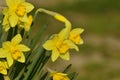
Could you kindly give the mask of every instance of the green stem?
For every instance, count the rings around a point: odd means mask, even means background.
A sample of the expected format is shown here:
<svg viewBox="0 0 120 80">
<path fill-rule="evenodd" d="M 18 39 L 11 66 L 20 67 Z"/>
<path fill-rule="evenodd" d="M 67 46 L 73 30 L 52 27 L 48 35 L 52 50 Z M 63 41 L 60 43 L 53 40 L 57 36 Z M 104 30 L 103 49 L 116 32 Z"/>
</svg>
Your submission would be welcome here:
<svg viewBox="0 0 120 80">
<path fill-rule="evenodd" d="M 7 40 L 10 41 L 12 39 L 13 33 L 13 28 L 10 28 L 8 32 Z"/>
<path fill-rule="evenodd" d="M 14 80 L 20 80 L 20 79 L 24 72 L 25 68 L 26 67 L 22 68 L 22 69 L 18 75 Z"/>
<path fill-rule="evenodd" d="M 65 23 L 65 27 L 69 30 L 71 30 L 71 24 L 69 20 L 62 15 L 56 12 L 51 11 L 41 8 L 37 9 L 37 11 L 35 13 L 35 17 L 34 17 L 35 19 L 38 13 L 39 12 L 43 12 L 54 17 L 55 19 L 61 22 L 64 22 Z"/>
</svg>

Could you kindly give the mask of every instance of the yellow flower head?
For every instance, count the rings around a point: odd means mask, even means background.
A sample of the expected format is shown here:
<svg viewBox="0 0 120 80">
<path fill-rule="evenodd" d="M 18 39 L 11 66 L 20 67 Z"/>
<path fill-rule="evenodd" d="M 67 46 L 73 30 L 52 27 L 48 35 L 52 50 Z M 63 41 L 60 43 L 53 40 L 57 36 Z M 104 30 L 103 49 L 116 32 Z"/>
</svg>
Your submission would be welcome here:
<svg viewBox="0 0 120 80">
<path fill-rule="evenodd" d="M 18 34 L 14 37 L 13 37 L 11 41 L 7 41 L 2 44 L 2 49 L 0 49 L 1 54 L 0 55 L 1 58 L 6 58 L 8 63 L 9 67 L 13 64 L 13 60 L 15 60 L 23 63 L 24 61 L 25 63 L 25 57 L 23 53 L 24 52 L 31 50 L 26 46 L 22 44 L 19 43 L 23 40 L 22 39 L 20 34 Z"/>
<path fill-rule="evenodd" d="M 18 23 L 18 27 L 23 28 L 24 28 L 25 31 L 29 31 L 30 28 L 32 23 L 33 19 L 32 15 L 29 15 L 28 17 L 28 21 L 27 22 L 23 22 L 19 21 Z"/>
<path fill-rule="evenodd" d="M 31 25 L 33 20 L 33 18 L 30 14 L 28 17 L 28 21 L 26 22 L 24 27 L 25 31 L 29 31 Z"/>
<path fill-rule="evenodd" d="M 0 73 L 4 75 L 7 75 L 7 72 L 8 66 L 6 61 L 0 61 Z"/>
<path fill-rule="evenodd" d="M 80 34 L 85 30 L 80 28 L 76 28 L 74 29 L 70 32 L 70 34 L 69 39 L 76 44 L 83 44 L 83 41 L 81 37 L 80 38 Z"/>
<path fill-rule="evenodd" d="M 3 14 L 5 15 L 2 25 L 3 23 L 3 26 L 7 26 L 8 24 L 12 27 L 15 27 L 17 24 L 19 20 L 23 22 L 27 22 L 28 21 L 27 14 L 28 13 L 31 11 L 33 11 L 31 10 L 35 7 L 31 4 L 24 1 L 26 0 L 6 0 L 6 1 L 8 8 L 6 8 L 3 10 Z M 7 29 L 4 29 L 7 31 L 8 30 L 8 27 L 6 27 Z"/>
<path fill-rule="evenodd" d="M 70 80 L 67 76 L 67 74 L 54 72 L 52 73 L 53 79 L 54 80 Z"/>
<path fill-rule="evenodd" d="M 71 41 L 67 39 L 69 35 L 70 31 L 69 32 L 68 28 L 64 28 L 59 34 L 56 34 L 51 37 L 51 39 L 46 41 L 43 45 L 43 47 L 47 50 L 51 50 L 52 52 L 52 57 L 51 55 L 52 61 L 55 61 L 59 56 L 63 59 L 65 60 L 69 60 L 70 59 L 69 54 L 69 49 L 73 49 L 73 48 L 77 50 L 78 50 L 78 47 Z"/>
</svg>

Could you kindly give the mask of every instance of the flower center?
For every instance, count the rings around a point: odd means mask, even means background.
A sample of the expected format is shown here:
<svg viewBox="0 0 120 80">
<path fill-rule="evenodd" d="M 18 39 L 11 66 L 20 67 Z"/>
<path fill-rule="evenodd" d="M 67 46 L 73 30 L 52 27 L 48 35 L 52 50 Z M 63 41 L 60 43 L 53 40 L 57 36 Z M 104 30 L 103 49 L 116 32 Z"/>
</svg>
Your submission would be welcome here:
<svg viewBox="0 0 120 80">
<path fill-rule="evenodd" d="M 58 50 L 61 54 L 64 54 L 69 48 L 68 44 L 62 42 L 58 42 L 56 46 Z"/>
<path fill-rule="evenodd" d="M 10 48 L 11 54 L 14 60 L 16 60 L 21 57 L 21 51 L 18 50 L 12 46 Z"/>
<path fill-rule="evenodd" d="M 77 34 L 73 34 L 69 36 L 69 39 L 75 43 L 75 44 L 79 44 L 80 40 L 80 38 L 79 34 L 75 35 Z"/>
<path fill-rule="evenodd" d="M 17 60 L 17 59 L 21 57 L 21 51 L 15 50 L 12 54 L 13 59 Z"/>
<path fill-rule="evenodd" d="M 19 17 L 23 17 L 25 15 L 26 11 L 26 9 L 24 5 L 18 5 L 15 12 Z"/>
</svg>

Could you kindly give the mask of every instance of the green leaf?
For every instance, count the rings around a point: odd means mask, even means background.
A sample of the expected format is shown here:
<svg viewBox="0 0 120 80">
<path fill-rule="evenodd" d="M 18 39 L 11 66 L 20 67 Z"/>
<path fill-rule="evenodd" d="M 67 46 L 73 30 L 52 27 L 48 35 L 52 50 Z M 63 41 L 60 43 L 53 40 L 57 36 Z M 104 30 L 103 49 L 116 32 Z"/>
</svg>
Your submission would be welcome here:
<svg viewBox="0 0 120 80">
<path fill-rule="evenodd" d="M 12 39 L 13 35 L 13 28 L 10 28 L 8 32 L 7 39 L 9 41 Z"/>
<path fill-rule="evenodd" d="M 35 35 L 31 41 L 31 47 L 30 45 L 31 50 L 33 50 L 38 42 L 42 35 L 45 31 L 45 29 L 48 27 L 45 25 L 41 27 L 36 35 L 36 37 Z"/>
<path fill-rule="evenodd" d="M 72 65 L 73 64 L 69 64 L 64 70 L 63 73 L 67 73 L 70 69 Z"/>
<path fill-rule="evenodd" d="M 76 72 L 72 72 L 74 73 L 71 73 L 67 76 L 71 79 L 69 80 L 76 80 L 76 79 L 78 75 Z"/>
<path fill-rule="evenodd" d="M 45 54 L 45 51 L 41 44 L 41 45 L 37 48 L 38 49 L 36 53 L 33 53 L 34 51 L 32 53 L 31 55 L 33 54 L 36 54 L 33 57 L 30 57 L 28 58 L 28 63 L 30 60 L 32 60 L 30 65 L 27 66 L 27 72 L 25 73 L 23 80 L 28 80 L 31 79 L 31 77 L 33 77 L 35 75 L 36 72 L 36 69 L 35 68 L 39 66 L 40 67 L 40 70 L 44 65 L 42 65 L 42 67 L 39 65 L 44 64 L 44 62 L 46 62 L 45 60 L 47 60 L 47 58 L 46 57 L 44 57 Z M 43 62 L 39 62 L 41 58 Z M 47 38 L 48 39 L 48 37 L 45 39 L 43 42 L 45 42 Z M 41 56 L 43 56 L 41 57 Z M 31 58 L 33 58 L 31 59 Z M 35 71 L 35 72 L 34 71 Z M 34 73 L 34 74 L 33 73 Z"/>
</svg>

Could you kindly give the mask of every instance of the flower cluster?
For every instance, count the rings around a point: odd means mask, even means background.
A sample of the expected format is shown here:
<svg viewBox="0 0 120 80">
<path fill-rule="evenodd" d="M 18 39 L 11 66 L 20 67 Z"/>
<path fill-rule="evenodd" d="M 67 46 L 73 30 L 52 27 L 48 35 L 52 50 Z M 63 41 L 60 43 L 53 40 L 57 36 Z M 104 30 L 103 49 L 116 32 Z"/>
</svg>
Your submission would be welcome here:
<svg viewBox="0 0 120 80">
<path fill-rule="evenodd" d="M 8 76 L 6 78 L 6 74 L 7 76 L 8 74 L 7 70 L 8 72 L 13 65 L 14 68 L 13 64 L 16 62 L 25 63 L 26 59 L 25 58 L 24 52 L 26 52 L 30 51 L 29 57 L 28 55 L 27 57 L 27 61 L 26 65 L 24 65 L 23 64 L 22 69 L 20 74 L 15 80 L 21 77 L 22 73 L 26 72 L 27 76 L 22 80 L 29 80 L 30 72 L 32 72 L 36 66 L 38 67 L 38 66 L 39 65 L 41 67 L 38 69 L 42 69 L 41 64 L 43 65 L 46 62 L 41 62 L 43 60 L 40 60 L 40 62 L 37 59 L 42 55 L 39 55 L 38 58 L 30 57 L 33 56 L 35 52 L 36 54 L 34 55 L 37 55 L 37 49 L 34 50 L 36 51 L 31 51 L 35 49 L 34 48 L 30 49 L 32 47 L 30 45 L 34 46 L 32 45 L 36 44 L 34 43 L 33 44 L 31 39 L 30 42 L 30 43 L 28 46 L 25 45 L 24 42 L 22 43 L 24 36 L 24 32 L 29 32 L 33 19 L 32 15 L 28 15 L 28 13 L 32 11 L 34 7 L 33 5 L 27 2 L 24 1 L 26 0 L 6 0 L 7 7 L 3 9 L 3 13 L 4 17 L 2 21 L 3 31 L 5 33 L 7 33 L 7 39 L 6 37 L 3 41 L 2 37 L 0 37 L 0 59 L 0 73 L 4 75 L 4 79 L 9 78 Z M 36 12 L 34 16 L 34 17 L 36 16 L 38 12 L 43 12 L 54 17 L 57 20 L 64 23 L 65 24 L 65 28 L 64 28 L 59 32 L 50 36 L 50 38 L 42 44 L 42 49 L 38 51 L 38 52 L 42 52 L 42 50 L 43 49 L 44 50 L 47 52 L 47 51 L 51 51 L 51 55 L 50 56 L 53 62 L 57 60 L 59 57 L 65 60 L 70 60 L 70 56 L 69 51 L 70 49 L 74 49 L 77 51 L 79 51 L 78 45 L 83 44 L 83 41 L 81 37 L 81 33 L 85 30 L 81 28 L 78 28 L 72 29 L 72 25 L 69 20 L 65 18 L 65 17 L 58 13 L 41 8 L 38 8 Z M 70 79 L 67 75 L 67 74 L 54 71 L 51 72 L 51 73 L 53 80 L 70 80 Z M 27 74 L 26 70 L 27 72 L 26 68 L 31 69 Z M 35 61 L 31 61 L 30 62 L 31 58 L 36 59 Z M 47 60 L 46 55 L 44 56 L 46 60 L 43 61 L 45 61 Z M 37 65 L 36 62 L 37 61 L 40 63 Z M 35 65 L 30 65 L 33 63 Z M 33 42 L 34 42 L 34 40 L 33 38 Z M 43 52 L 44 54 L 45 52 L 43 51 Z M 40 57 L 40 58 L 44 59 L 41 57 Z M 34 75 L 32 73 L 30 74 Z M 22 32 L 23 30 L 23 34 Z M 36 39 L 35 41 L 37 41 Z"/>
<path fill-rule="evenodd" d="M 63 16 L 57 13 L 43 9 L 39 9 L 39 11 L 44 12 L 48 14 L 53 16 L 53 17 L 59 21 L 64 22 L 65 24 L 65 28 L 62 29 L 59 33 L 55 34 L 52 35 L 49 40 L 46 41 L 43 45 L 44 48 L 49 51 L 53 51 L 52 52 L 51 58 L 54 63 L 55 59 L 56 61 L 58 57 L 60 57 L 65 60 L 70 60 L 69 49 L 76 49 L 74 50 L 79 51 L 79 49 L 77 45 L 79 44 L 83 44 L 83 41 L 80 35 L 84 30 L 85 29 L 79 28 L 72 29 L 72 26 L 70 22 Z M 52 74 L 53 72 L 53 80 L 70 80 L 67 76 L 66 74 L 62 73 L 58 73 L 53 71 Z"/>
<path fill-rule="evenodd" d="M 32 19 L 30 15 L 28 18 L 27 13 L 28 13 L 33 10 L 34 6 L 31 4 L 24 1 L 26 0 L 6 0 L 7 5 L 8 7 L 3 10 L 3 13 L 5 16 L 3 20 L 3 24 L 2 22 L 3 28 L 4 28 L 6 32 L 7 31 L 11 28 L 9 27 L 16 27 L 14 26 L 19 25 L 19 27 L 23 27 L 26 31 L 28 31 L 32 21 Z"/>
<path fill-rule="evenodd" d="M 32 16 L 27 16 L 27 12 L 28 13 L 35 7 L 32 4 L 28 3 L 23 0 L 6 0 L 7 5 L 8 7 L 3 9 L 3 11 L 4 17 L 2 25 L 6 32 L 11 28 L 15 28 L 16 26 L 21 27 L 22 27 L 26 30 L 24 31 L 28 31 L 31 25 L 32 21 Z M 29 48 L 23 44 L 20 44 L 20 43 L 22 40 L 22 38 L 20 34 L 19 33 L 17 34 L 13 34 L 16 36 L 12 36 L 14 37 L 10 40 L 12 41 L 6 41 L 2 43 L 2 47 L 0 49 L 0 73 L 6 75 L 7 75 L 7 69 L 8 69 L 13 65 L 14 61 L 17 61 L 23 63 L 25 62 L 25 57 L 23 53 L 24 52 L 30 51 L 30 48 Z"/>
<path fill-rule="evenodd" d="M 80 34 L 85 30 L 80 28 L 71 29 L 71 23 L 63 16 L 57 13 L 51 12 L 47 10 L 44 10 L 44 12 L 45 12 L 53 16 L 54 16 L 54 18 L 60 21 L 65 23 L 65 28 L 62 29 L 59 33 L 55 34 L 52 35 L 49 40 L 47 40 L 43 46 L 46 50 L 48 50 L 52 51 L 52 55 L 51 58 L 53 62 L 59 57 L 60 57 L 65 60 L 69 60 L 70 59 L 69 50 L 70 49 L 76 49 L 74 50 L 79 51 L 79 47 L 78 49 L 77 44 L 83 44 L 83 40 L 81 39 Z"/>
</svg>

